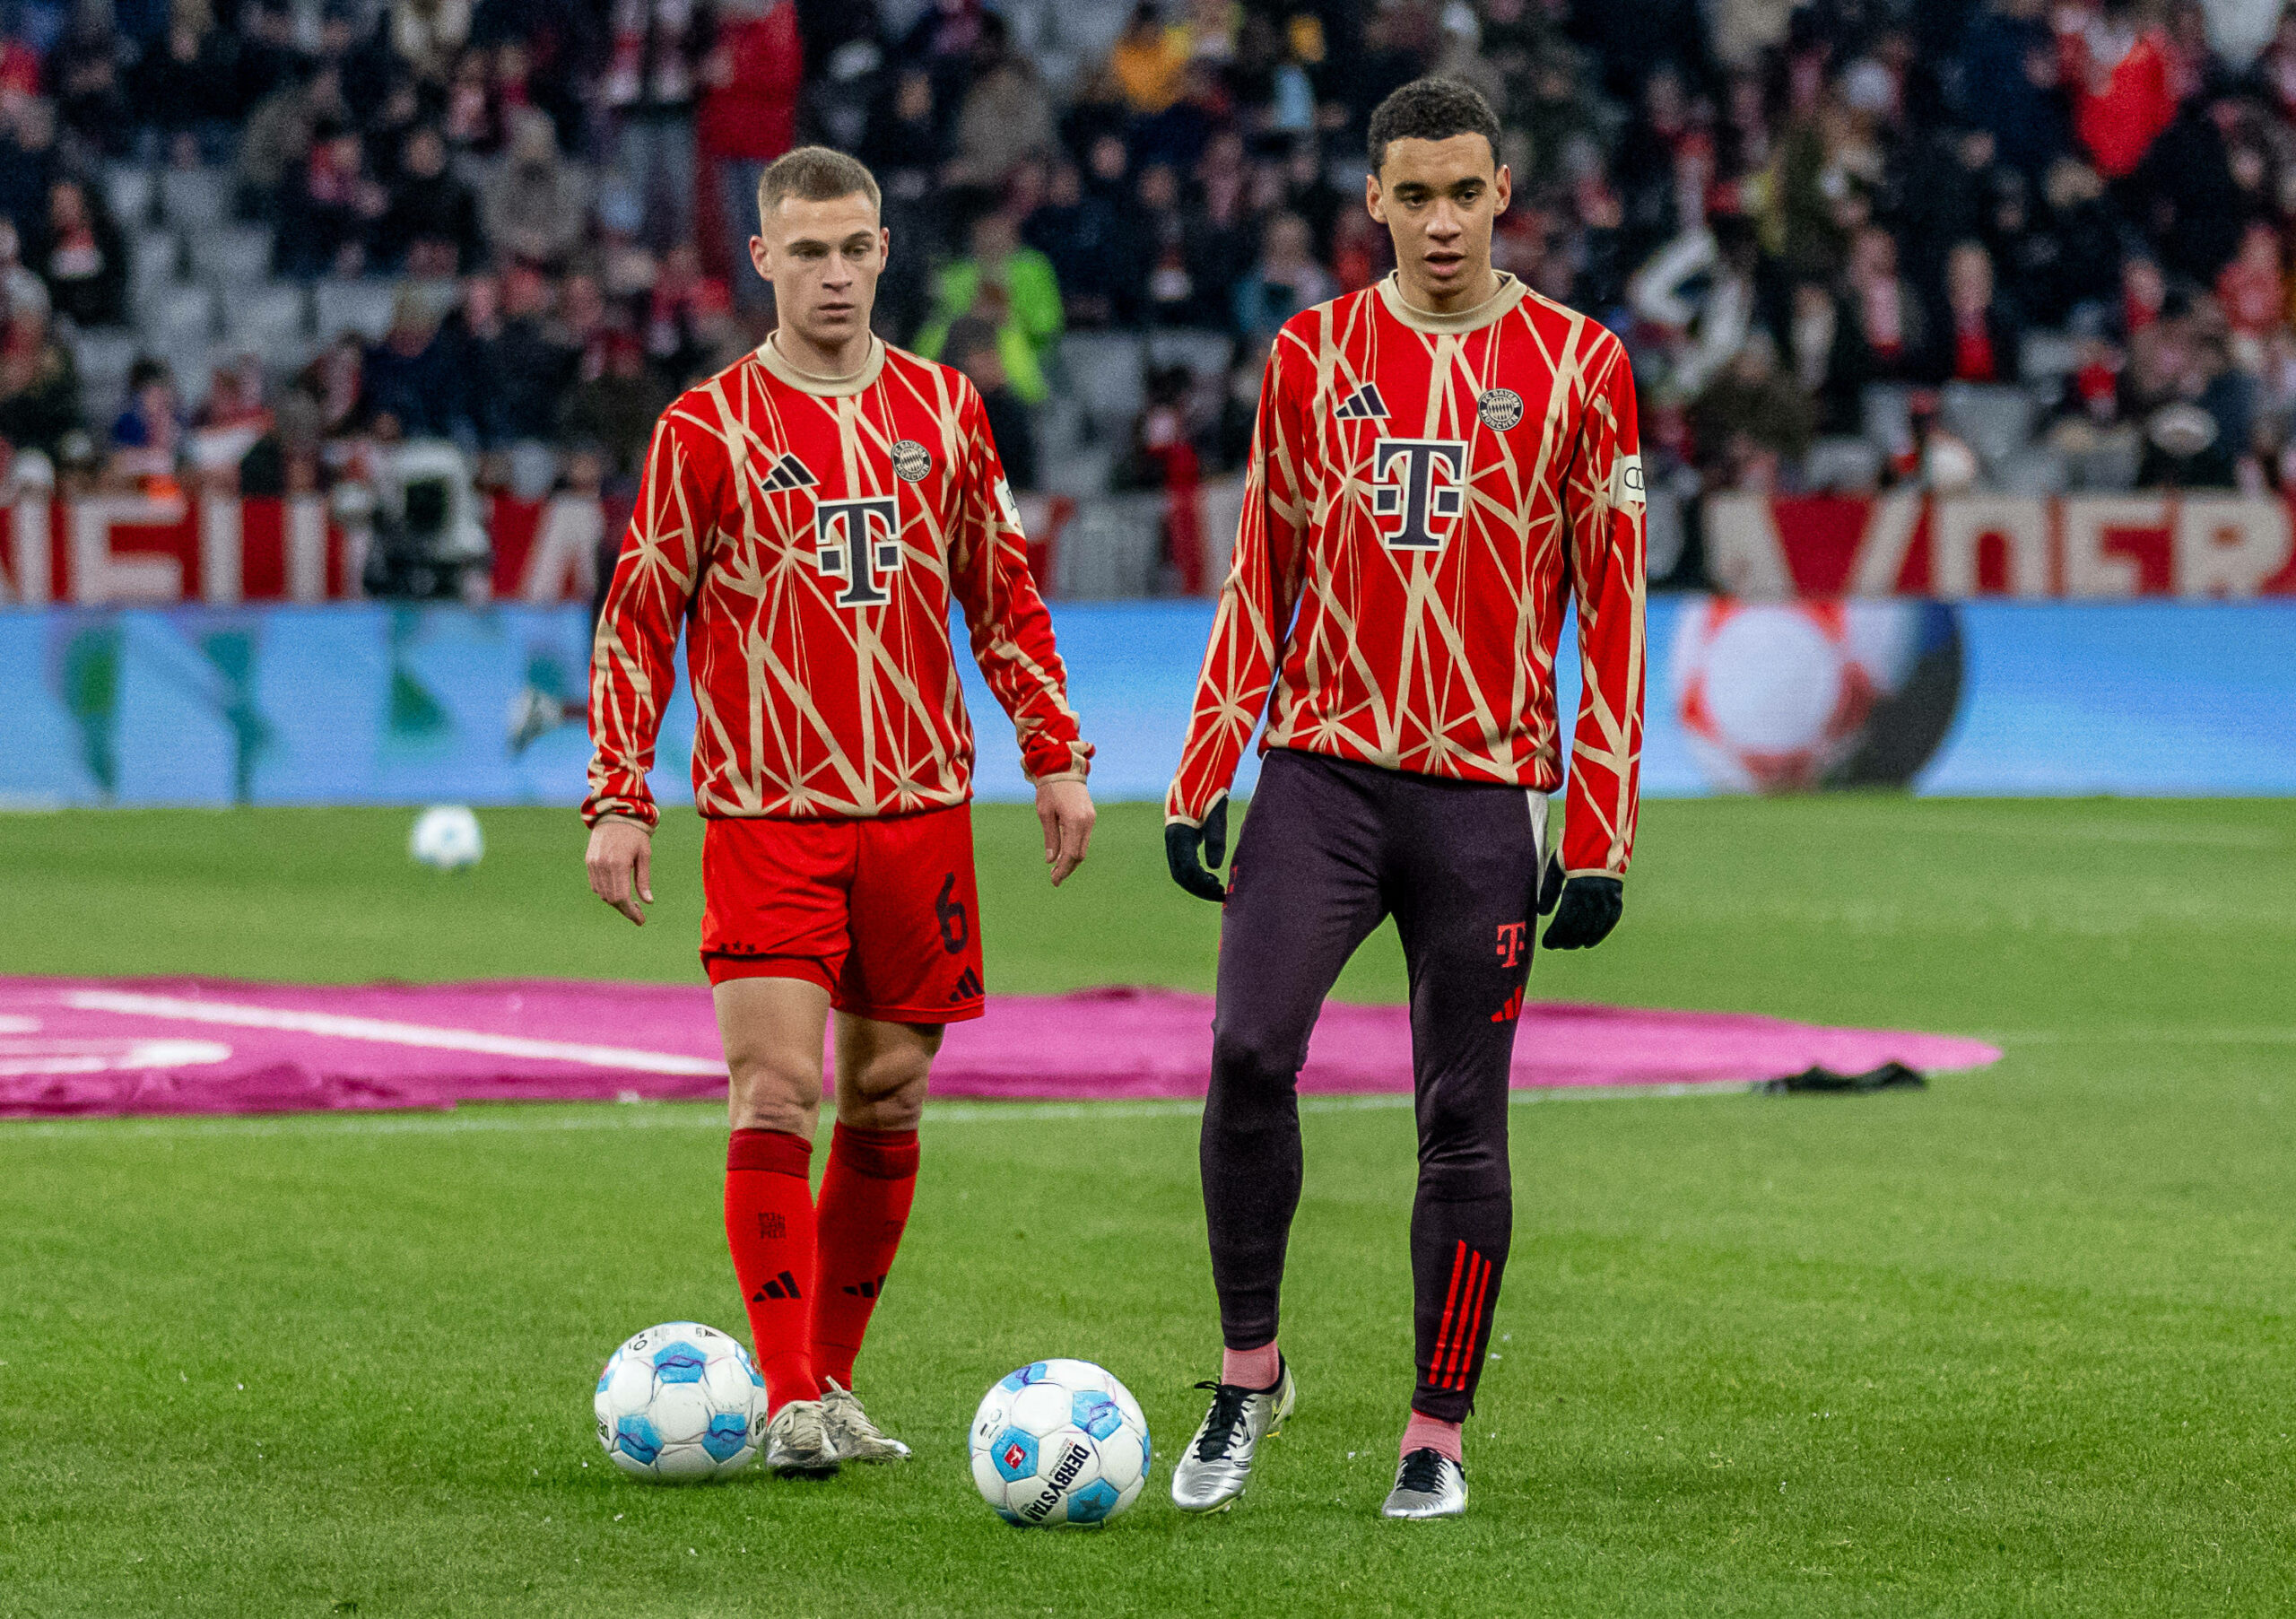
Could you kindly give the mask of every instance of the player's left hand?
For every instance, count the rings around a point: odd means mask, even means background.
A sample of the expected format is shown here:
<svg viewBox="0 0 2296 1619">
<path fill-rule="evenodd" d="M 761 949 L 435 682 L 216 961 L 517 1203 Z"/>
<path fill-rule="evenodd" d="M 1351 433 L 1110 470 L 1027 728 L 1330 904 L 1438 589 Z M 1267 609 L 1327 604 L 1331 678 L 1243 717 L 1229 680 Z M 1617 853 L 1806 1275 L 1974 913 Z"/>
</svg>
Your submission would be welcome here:
<svg viewBox="0 0 2296 1619">
<path fill-rule="evenodd" d="M 1045 836 L 1045 858 L 1052 867 L 1051 882 L 1056 888 L 1084 861 L 1097 814 L 1085 784 L 1076 779 L 1041 781 L 1036 788 L 1036 808 Z"/>
<path fill-rule="evenodd" d="M 1615 927 L 1622 912 L 1622 882 L 1617 878 L 1599 875 L 1571 876 L 1562 884 L 1553 919 L 1541 941 L 1544 948 L 1554 950 L 1589 948 L 1600 944 Z"/>
</svg>

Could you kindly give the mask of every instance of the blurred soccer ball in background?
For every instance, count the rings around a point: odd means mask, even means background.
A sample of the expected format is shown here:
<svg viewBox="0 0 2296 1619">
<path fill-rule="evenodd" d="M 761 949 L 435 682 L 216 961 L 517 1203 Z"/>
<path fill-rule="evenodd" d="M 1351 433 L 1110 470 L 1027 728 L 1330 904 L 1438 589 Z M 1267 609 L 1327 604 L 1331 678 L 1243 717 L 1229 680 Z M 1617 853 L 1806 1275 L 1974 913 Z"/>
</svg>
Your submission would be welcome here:
<svg viewBox="0 0 2296 1619">
<path fill-rule="evenodd" d="M 1129 1508 L 1144 1486 L 1152 1459 L 1147 1425 L 1136 1401 L 1116 1378 L 1094 1363 L 1071 1359 L 1051 1359 L 1023 1366 L 993 1386 L 980 1403 L 970 1432 L 971 1468 L 975 1483 L 988 1503 L 1008 1522 L 1022 1528 L 1100 1524 Z"/>
<path fill-rule="evenodd" d="M 730 1336 L 700 1323 L 672 1322 L 648 1328 L 624 1342 L 609 1359 L 596 1384 L 594 1405 L 598 1441 L 622 1471 L 652 1482 L 691 1482 L 726 1476 L 749 1464 L 763 1439 L 765 1388 L 746 1348 Z"/>
<path fill-rule="evenodd" d="M 478 819 L 468 807 L 458 805 L 436 805 L 424 810 L 416 819 L 410 837 L 409 850 L 411 857 L 421 864 L 441 869 L 458 869 L 477 864 L 483 856 L 483 840 Z"/>
<path fill-rule="evenodd" d="M 1787 792 L 1831 786 L 1909 785 L 1949 731 L 1960 691 L 1961 661 L 1958 622 L 1946 604 L 1902 600 L 1749 604 L 1714 597 L 1693 605 L 1683 614 L 1671 652 L 1672 697 L 1692 753 L 1710 784 L 1724 791 Z"/>
</svg>

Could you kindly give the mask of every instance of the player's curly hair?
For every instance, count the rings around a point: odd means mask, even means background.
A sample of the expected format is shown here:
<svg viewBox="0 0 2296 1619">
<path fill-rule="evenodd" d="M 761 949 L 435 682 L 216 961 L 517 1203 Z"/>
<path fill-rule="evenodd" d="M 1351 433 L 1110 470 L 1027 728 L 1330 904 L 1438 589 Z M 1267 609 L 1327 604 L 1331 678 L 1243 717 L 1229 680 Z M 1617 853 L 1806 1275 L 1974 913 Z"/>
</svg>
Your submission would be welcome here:
<svg viewBox="0 0 2296 1619">
<path fill-rule="evenodd" d="M 1495 160 L 1501 126 L 1492 107 L 1480 91 L 1460 81 L 1438 77 L 1422 77 L 1399 87 L 1382 100 L 1371 115 L 1369 126 L 1368 152 L 1374 173 L 1381 170 L 1389 143 L 1400 139 L 1443 140 L 1464 134 L 1482 134 L 1490 144 Z"/>
</svg>

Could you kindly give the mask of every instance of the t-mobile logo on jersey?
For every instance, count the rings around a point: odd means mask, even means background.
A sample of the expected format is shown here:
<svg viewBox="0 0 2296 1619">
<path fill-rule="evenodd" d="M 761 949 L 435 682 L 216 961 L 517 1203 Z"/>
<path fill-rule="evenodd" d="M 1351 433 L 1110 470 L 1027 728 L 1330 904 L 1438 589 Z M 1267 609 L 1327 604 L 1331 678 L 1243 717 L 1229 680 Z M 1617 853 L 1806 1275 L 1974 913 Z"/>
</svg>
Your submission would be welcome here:
<svg viewBox="0 0 2296 1619">
<path fill-rule="evenodd" d="M 846 587 L 836 599 L 842 607 L 862 608 L 882 605 L 891 598 L 880 578 L 897 570 L 901 563 L 897 500 L 890 496 L 848 500 L 822 500 L 815 506 L 816 565 L 822 575 L 841 579 Z"/>
<path fill-rule="evenodd" d="M 1401 518 L 1398 528 L 1382 535 L 1386 544 L 1396 550 L 1439 550 L 1446 535 L 1432 529 L 1431 519 L 1456 519 L 1462 511 L 1467 450 L 1465 440 L 1381 438 L 1374 442 L 1372 468 L 1374 515 Z M 1445 468 L 1448 481 L 1439 484 L 1435 469 L 1439 463 Z"/>
<path fill-rule="evenodd" d="M 1527 927 L 1523 921 L 1497 925 L 1496 954 L 1503 966 L 1511 969 L 1520 965 L 1526 943 Z"/>
</svg>

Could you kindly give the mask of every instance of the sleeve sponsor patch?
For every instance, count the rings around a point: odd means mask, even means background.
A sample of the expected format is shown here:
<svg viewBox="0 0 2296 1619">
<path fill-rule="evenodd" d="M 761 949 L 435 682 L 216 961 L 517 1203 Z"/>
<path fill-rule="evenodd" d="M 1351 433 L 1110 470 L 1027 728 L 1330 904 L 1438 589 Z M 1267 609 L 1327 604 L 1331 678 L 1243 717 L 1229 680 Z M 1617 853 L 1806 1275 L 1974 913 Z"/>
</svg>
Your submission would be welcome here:
<svg viewBox="0 0 2296 1619">
<path fill-rule="evenodd" d="M 1613 466 L 1608 498 L 1613 507 L 1633 506 L 1639 508 L 1645 505 L 1644 477 L 1639 454 L 1618 457 Z"/>
</svg>

